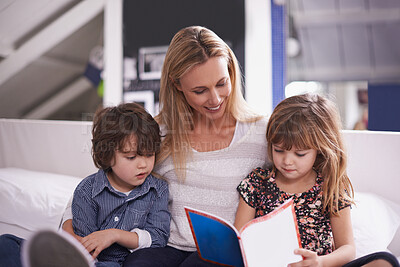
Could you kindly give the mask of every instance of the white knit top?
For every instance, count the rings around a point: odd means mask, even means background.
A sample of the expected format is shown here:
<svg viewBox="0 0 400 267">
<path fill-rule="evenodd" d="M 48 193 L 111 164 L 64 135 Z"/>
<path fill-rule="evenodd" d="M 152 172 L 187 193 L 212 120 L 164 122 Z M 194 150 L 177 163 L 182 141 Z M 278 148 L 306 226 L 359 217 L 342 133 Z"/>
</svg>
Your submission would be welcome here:
<svg viewBox="0 0 400 267">
<path fill-rule="evenodd" d="M 228 147 L 220 150 L 207 152 L 201 152 L 193 151 L 193 156 L 187 158 L 186 167 L 186 177 L 184 182 L 180 183 L 176 175 L 171 156 L 153 169 L 168 180 L 169 184 L 169 207 L 171 214 L 171 222 L 170 237 L 167 245 L 186 251 L 195 251 L 196 248 L 184 209 L 184 206 L 195 208 L 214 214 L 226 219 L 232 223 L 234 222 L 237 207 L 239 199 L 239 195 L 236 189 L 241 180 L 245 178 L 255 167 L 266 167 L 267 161 L 267 146 L 265 134 L 266 130 L 267 119 L 265 118 L 240 128 L 244 129 L 248 129 L 241 138 L 237 139 Z"/>
</svg>

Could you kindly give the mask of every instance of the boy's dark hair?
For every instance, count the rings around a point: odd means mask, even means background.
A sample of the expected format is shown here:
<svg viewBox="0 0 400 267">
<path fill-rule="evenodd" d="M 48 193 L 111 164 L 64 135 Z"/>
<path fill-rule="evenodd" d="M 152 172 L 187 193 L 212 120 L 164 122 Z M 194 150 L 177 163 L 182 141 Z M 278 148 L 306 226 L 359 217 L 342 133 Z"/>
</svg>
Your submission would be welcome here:
<svg viewBox="0 0 400 267">
<path fill-rule="evenodd" d="M 133 133 L 137 138 L 137 155 L 145 155 L 155 153 L 157 154 L 160 150 L 160 129 L 158 124 L 153 118 L 141 105 L 134 103 L 125 103 L 114 107 L 108 107 L 97 110 L 94 116 L 92 132 L 92 156 L 95 166 L 106 171 L 110 170 L 111 166 L 116 150 L 122 149 Z"/>
</svg>

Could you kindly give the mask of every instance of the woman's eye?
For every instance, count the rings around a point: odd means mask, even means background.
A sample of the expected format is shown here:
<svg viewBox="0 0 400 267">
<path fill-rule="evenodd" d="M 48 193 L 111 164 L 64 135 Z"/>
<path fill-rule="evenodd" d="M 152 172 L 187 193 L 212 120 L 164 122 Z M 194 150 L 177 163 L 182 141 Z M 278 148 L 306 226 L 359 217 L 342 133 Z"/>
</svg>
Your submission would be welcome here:
<svg viewBox="0 0 400 267">
<path fill-rule="evenodd" d="M 296 153 L 297 156 L 302 157 L 306 155 L 307 154 Z"/>
<path fill-rule="evenodd" d="M 274 149 L 274 151 L 278 153 L 282 153 L 283 151 L 284 150 Z"/>
<path fill-rule="evenodd" d="M 136 158 L 136 156 L 131 156 L 133 157 L 127 157 L 128 160 L 132 160 Z"/>
<path fill-rule="evenodd" d="M 201 90 L 197 91 L 193 91 L 194 93 L 198 95 L 202 94 L 205 90 Z"/>
<path fill-rule="evenodd" d="M 221 87 L 225 86 L 226 83 L 225 82 L 217 84 L 217 87 Z"/>
</svg>

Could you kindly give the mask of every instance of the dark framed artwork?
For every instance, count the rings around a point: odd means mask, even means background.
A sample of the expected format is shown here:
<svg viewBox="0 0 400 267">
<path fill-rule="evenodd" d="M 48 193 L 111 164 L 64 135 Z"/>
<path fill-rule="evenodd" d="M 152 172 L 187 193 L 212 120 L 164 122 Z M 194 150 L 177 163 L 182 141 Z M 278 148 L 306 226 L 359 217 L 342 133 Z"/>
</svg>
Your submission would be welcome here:
<svg viewBox="0 0 400 267">
<path fill-rule="evenodd" d="M 153 47 L 143 47 L 139 48 L 139 58 L 138 65 L 139 79 L 144 80 L 160 79 L 162 67 L 168 47 L 169 46 L 155 46 Z"/>
</svg>

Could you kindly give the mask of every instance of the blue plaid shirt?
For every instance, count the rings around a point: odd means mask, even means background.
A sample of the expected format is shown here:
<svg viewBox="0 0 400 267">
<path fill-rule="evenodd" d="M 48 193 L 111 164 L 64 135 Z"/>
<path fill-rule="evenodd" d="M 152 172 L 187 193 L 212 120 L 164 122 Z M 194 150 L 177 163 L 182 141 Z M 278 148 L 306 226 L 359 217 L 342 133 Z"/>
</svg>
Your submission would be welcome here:
<svg viewBox="0 0 400 267">
<path fill-rule="evenodd" d="M 152 240 L 151 247 L 162 247 L 166 245 L 169 236 L 170 224 L 170 214 L 168 210 L 168 198 L 169 194 L 167 182 L 149 175 L 146 179 L 143 184 L 132 190 L 128 196 L 115 190 L 110 184 L 103 169 L 87 177 L 81 181 L 75 190 L 72 203 L 73 227 L 76 234 L 80 236 L 86 236 L 93 232 L 113 228 L 129 231 L 138 228 L 149 232 Z M 97 258 L 100 261 L 110 261 L 122 263 L 131 251 L 126 248 L 115 243 L 102 251 Z"/>
</svg>

